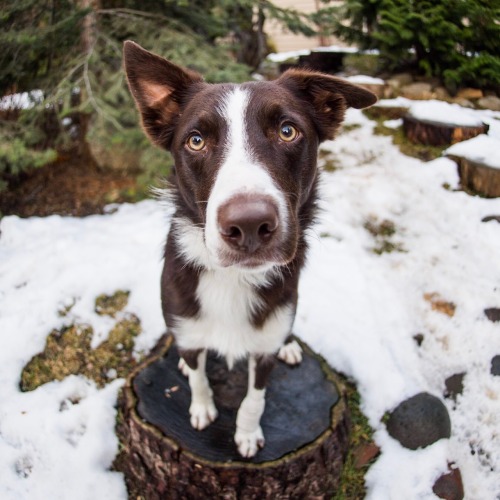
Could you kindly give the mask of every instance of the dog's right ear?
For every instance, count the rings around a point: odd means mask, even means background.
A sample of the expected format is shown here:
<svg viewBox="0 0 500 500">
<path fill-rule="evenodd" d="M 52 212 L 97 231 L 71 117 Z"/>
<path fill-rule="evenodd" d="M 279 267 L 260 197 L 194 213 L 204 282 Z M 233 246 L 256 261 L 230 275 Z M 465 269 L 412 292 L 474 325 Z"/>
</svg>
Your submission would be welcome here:
<svg viewBox="0 0 500 500">
<path fill-rule="evenodd" d="M 169 149 L 176 120 L 180 113 L 180 105 L 189 88 L 193 85 L 203 81 L 202 77 L 197 73 L 180 67 L 144 49 L 132 41 L 125 41 L 123 53 L 125 70 L 130 90 L 140 112 L 143 128 L 154 143 L 164 148 Z"/>
</svg>

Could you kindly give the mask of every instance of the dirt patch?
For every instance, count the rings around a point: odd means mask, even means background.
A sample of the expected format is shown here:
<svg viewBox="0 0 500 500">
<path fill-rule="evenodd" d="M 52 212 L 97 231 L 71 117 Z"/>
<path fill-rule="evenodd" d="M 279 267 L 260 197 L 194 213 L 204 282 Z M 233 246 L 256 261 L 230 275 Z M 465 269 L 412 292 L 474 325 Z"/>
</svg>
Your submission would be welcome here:
<svg viewBox="0 0 500 500">
<path fill-rule="evenodd" d="M 137 188 L 136 177 L 129 173 L 100 169 L 91 159 L 85 158 L 71 157 L 73 158 L 62 158 L 51 164 L 24 174 L 10 182 L 8 189 L 0 192 L 0 215 L 18 215 L 22 217 L 37 216 L 45 216 L 54 214 L 80 216 L 84 216 L 103 212 L 104 206 L 110 203 L 117 203 L 137 200 Z"/>
</svg>

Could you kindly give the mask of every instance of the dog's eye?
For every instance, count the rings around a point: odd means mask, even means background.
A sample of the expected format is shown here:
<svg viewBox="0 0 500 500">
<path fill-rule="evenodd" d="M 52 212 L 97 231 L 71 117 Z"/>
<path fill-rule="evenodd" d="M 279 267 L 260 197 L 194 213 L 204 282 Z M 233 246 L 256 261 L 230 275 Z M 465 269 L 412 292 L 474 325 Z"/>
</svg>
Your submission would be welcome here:
<svg viewBox="0 0 500 500">
<path fill-rule="evenodd" d="M 280 139 L 286 142 L 290 142 L 294 140 L 298 135 L 298 130 L 293 126 L 289 124 L 282 124 L 279 130 L 279 135 Z"/>
<path fill-rule="evenodd" d="M 205 141 L 201 135 L 196 133 L 189 137 L 187 144 L 190 149 L 194 151 L 199 151 L 203 149 L 205 145 Z"/>
</svg>

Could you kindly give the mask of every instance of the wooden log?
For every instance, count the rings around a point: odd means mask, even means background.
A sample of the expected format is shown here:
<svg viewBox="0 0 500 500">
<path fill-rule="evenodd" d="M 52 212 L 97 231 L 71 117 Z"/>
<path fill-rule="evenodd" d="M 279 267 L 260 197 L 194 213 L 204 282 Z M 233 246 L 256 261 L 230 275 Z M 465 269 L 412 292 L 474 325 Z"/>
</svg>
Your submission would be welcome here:
<svg viewBox="0 0 500 500">
<path fill-rule="evenodd" d="M 121 450 L 115 462 L 115 468 L 124 472 L 130 498 L 159 499 L 261 499 L 330 498 L 337 490 L 349 440 L 349 422 L 343 385 L 326 363 L 303 344 L 304 358 L 300 366 L 292 367 L 279 362 L 272 373 L 266 397 L 266 409 L 261 422 L 267 444 L 251 459 L 244 459 L 239 456 L 233 439 L 237 409 L 245 394 L 247 382 L 246 363 L 238 363 L 229 374 L 224 360 L 209 356 L 207 371 L 220 417 L 203 431 L 196 431 L 190 425 L 188 412 L 190 397 L 188 382 L 177 369 L 178 357 L 172 338 L 168 337 L 162 350 L 148 358 L 129 376 L 119 399 L 119 416 L 117 420 L 117 434 L 120 440 Z"/>
<path fill-rule="evenodd" d="M 450 158 L 454 160 L 457 164 L 462 187 L 468 191 L 489 198 L 500 197 L 500 168 L 496 168 L 462 157 L 454 155 L 446 155 Z"/>
<path fill-rule="evenodd" d="M 475 137 L 480 134 L 487 133 L 489 128 L 487 124 L 483 124 L 479 126 L 462 126 L 427 120 L 423 120 L 417 119 L 409 114 L 406 114 L 403 118 L 403 127 L 406 135 L 412 142 L 420 144 L 435 146 L 441 146 L 454 144 Z"/>
</svg>

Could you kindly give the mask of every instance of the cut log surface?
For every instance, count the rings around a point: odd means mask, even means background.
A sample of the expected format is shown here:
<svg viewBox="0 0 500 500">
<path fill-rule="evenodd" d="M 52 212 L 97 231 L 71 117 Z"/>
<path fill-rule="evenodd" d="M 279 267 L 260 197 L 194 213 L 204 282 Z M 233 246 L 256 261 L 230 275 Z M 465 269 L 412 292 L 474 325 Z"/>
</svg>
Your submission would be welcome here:
<svg viewBox="0 0 500 500">
<path fill-rule="evenodd" d="M 476 126 L 466 126 L 427 120 L 418 119 L 407 113 L 403 118 L 403 126 L 405 134 L 412 142 L 426 145 L 437 146 L 451 145 L 477 136 L 487 132 L 489 128 L 487 124 L 483 124 Z"/>
<path fill-rule="evenodd" d="M 349 425 L 342 384 L 336 375 L 323 360 L 303 344 L 304 360 L 294 368 L 279 362 L 272 373 L 266 396 L 266 407 L 261 423 L 266 440 L 265 446 L 251 459 L 240 458 L 233 440 L 237 410 L 246 392 L 247 384 L 246 363 L 238 363 L 230 372 L 222 359 L 209 355 L 207 370 L 219 415 L 215 422 L 202 431 L 193 430 L 189 421 L 190 392 L 188 382 L 177 368 L 179 356 L 170 336 L 164 348 L 141 364 L 129 377 L 121 395 L 117 432 L 121 445 L 121 451 L 115 463 L 115 468 L 124 472 L 131 498 L 160 499 L 202 499 L 207 498 L 244 499 L 328 498 L 336 492 L 347 449 Z"/>
</svg>

